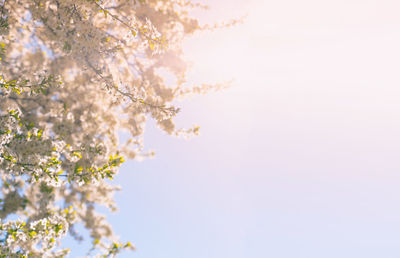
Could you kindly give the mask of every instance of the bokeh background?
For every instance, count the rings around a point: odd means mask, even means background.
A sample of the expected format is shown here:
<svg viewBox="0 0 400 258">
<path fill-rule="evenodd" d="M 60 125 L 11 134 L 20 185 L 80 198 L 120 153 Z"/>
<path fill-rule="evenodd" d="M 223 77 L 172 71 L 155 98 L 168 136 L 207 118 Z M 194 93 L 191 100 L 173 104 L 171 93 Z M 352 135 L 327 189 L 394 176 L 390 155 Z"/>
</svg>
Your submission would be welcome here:
<svg viewBox="0 0 400 258">
<path fill-rule="evenodd" d="M 400 257 L 400 53 L 400 2 L 388 0 L 338 0 L 332 1 L 310 0 L 250 0 L 209 0 L 200 2 L 210 4 L 211 10 L 194 12 L 205 22 L 218 22 L 247 15 L 244 23 L 231 28 L 198 34 L 186 42 L 185 50 L 193 65 L 190 77 L 193 82 L 212 82 L 236 79 L 231 88 L 203 96 L 197 96 L 176 103 L 184 108 L 177 118 L 177 124 L 181 126 L 201 125 L 201 135 L 190 140 L 178 139 L 166 135 L 156 128 L 153 121 L 148 122 L 145 137 L 145 146 L 156 151 L 156 157 L 142 162 L 127 161 L 115 182 L 124 188 L 116 196 L 120 211 L 110 215 L 110 221 L 123 240 L 130 240 L 137 246 L 137 252 L 126 252 L 120 257 L 155 258 L 338 258 L 390 258 Z M 82 255 L 83 245 L 75 245 L 71 257 Z"/>
</svg>

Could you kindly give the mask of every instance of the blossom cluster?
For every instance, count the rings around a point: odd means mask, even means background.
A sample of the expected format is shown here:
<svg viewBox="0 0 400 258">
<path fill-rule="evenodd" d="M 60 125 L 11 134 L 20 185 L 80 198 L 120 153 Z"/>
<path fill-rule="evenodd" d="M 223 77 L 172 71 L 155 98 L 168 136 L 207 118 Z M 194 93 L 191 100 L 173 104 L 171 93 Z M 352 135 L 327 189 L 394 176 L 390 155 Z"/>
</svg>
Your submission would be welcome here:
<svg viewBox="0 0 400 258">
<path fill-rule="evenodd" d="M 62 257 L 69 251 L 62 247 L 62 238 L 68 233 L 79 241 L 81 234 L 74 229 L 74 225 L 82 224 L 88 231 L 93 243 L 92 255 L 114 256 L 124 249 L 134 249 L 130 243 L 120 243 L 104 216 L 95 211 L 99 205 L 116 210 L 113 195 L 119 188 L 111 183 L 125 157 L 131 159 L 149 155 L 143 152 L 143 136 L 146 119 L 153 118 L 162 130 L 172 135 L 198 132 L 198 127 L 185 130 L 176 128 L 173 119 L 180 109 L 173 105 L 174 98 L 195 92 L 201 92 L 210 86 L 188 88 L 182 83 L 170 88 L 157 70 L 166 69 L 183 83 L 186 67 L 181 48 L 183 38 L 201 28 L 197 20 L 189 16 L 189 9 L 203 6 L 179 0 L 0 0 L 0 228 L 0 257 Z M 128 139 L 123 141 L 119 136 L 122 131 L 130 133 Z"/>
</svg>

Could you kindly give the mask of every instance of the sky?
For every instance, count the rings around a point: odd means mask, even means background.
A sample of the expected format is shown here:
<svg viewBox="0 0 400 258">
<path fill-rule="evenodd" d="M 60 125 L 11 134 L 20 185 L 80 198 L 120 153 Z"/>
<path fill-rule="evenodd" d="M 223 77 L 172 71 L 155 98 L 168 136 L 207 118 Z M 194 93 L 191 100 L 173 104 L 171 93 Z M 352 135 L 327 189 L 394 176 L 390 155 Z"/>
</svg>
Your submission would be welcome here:
<svg viewBox="0 0 400 258">
<path fill-rule="evenodd" d="M 194 65 L 189 76 L 193 82 L 209 82 L 236 79 L 231 88 L 201 96 L 195 96 L 177 103 L 183 109 L 176 121 L 179 126 L 201 125 L 201 135 L 188 140 L 168 136 L 155 127 L 154 122 L 149 121 L 145 135 L 145 146 L 156 151 L 156 157 L 139 162 L 127 160 L 115 182 L 124 188 L 115 196 L 120 210 L 110 216 L 110 221 L 122 240 L 129 240 L 136 245 L 138 251 L 125 253 L 119 257 L 156 258 L 321 258 L 382 258 L 400 257 L 400 165 L 398 156 L 400 152 L 400 78 L 398 74 L 400 66 L 400 17 L 398 13 L 400 2 L 385 0 L 338 0 L 334 1 L 302 0 L 261 1 L 215 0 L 209 2 L 211 10 L 195 14 L 205 21 L 222 21 L 247 15 L 243 23 L 232 28 L 198 34 L 185 43 L 185 52 Z M 70 257 L 78 256 L 78 246 Z"/>
</svg>

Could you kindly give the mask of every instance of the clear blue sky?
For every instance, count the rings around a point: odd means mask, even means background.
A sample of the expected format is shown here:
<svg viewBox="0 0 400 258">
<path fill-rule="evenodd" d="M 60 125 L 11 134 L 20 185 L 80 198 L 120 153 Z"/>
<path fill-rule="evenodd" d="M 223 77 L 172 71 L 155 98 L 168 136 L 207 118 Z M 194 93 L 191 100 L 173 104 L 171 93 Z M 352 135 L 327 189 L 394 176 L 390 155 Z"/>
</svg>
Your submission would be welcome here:
<svg viewBox="0 0 400 258">
<path fill-rule="evenodd" d="M 232 29 L 200 36 L 187 44 L 188 56 L 198 63 L 194 66 L 193 81 L 237 78 L 235 85 L 230 89 L 205 96 L 198 96 L 181 103 L 183 110 L 176 122 L 183 126 L 195 123 L 201 125 L 201 135 L 188 141 L 163 135 L 150 121 L 145 136 L 146 146 L 157 151 L 156 159 L 139 162 L 127 161 L 116 181 L 124 190 L 115 196 L 121 211 L 109 217 L 121 239 L 131 241 L 138 247 L 135 253 L 125 253 L 120 257 L 155 258 L 322 258 L 391 258 L 400 257 L 400 92 L 398 71 L 400 67 L 400 33 L 399 2 L 386 0 L 306 1 L 228 1 L 220 0 L 211 4 L 214 8 L 206 17 L 230 18 L 248 12 L 247 23 Z"/>
</svg>

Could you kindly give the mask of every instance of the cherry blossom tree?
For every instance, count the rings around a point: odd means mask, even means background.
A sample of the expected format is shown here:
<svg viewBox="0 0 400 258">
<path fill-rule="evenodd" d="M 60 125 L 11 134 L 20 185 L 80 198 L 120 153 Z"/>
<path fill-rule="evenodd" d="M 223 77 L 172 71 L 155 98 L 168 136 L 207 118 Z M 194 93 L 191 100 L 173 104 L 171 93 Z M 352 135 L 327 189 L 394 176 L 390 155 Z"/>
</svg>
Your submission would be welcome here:
<svg viewBox="0 0 400 258">
<path fill-rule="evenodd" d="M 173 118 L 180 110 L 171 103 L 179 97 L 208 90 L 208 86 L 188 87 L 185 79 L 186 63 L 182 56 L 182 41 L 188 35 L 202 29 L 196 20 L 190 16 L 190 9 L 206 7 L 184 0 L 0 0 L 0 183 L 1 187 L 0 214 L 0 257 L 62 257 L 68 254 L 68 248 L 63 247 L 61 239 L 68 233 L 78 240 L 82 237 L 75 229 L 79 222 L 89 231 L 92 245 L 89 255 L 113 256 L 124 249 L 135 249 L 129 242 L 120 242 L 105 217 L 95 209 L 100 205 L 116 210 L 113 195 L 118 188 L 110 183 L 117 173 L 125 158 L 130 159 L 151 155 L 143 151 L 143 139 L 144 125 L 147 119 L 153 118 L 162 130 L 172 135 L 197 134 L 198 127 L 183 130 L 175 127 Z M 177 83 L 172 87 L 166 84 L 165 73 L 173 74 Z M 122 141 L 119 136 L 121 131 L 129 132 L 128 140 Z"/>
</svg>

